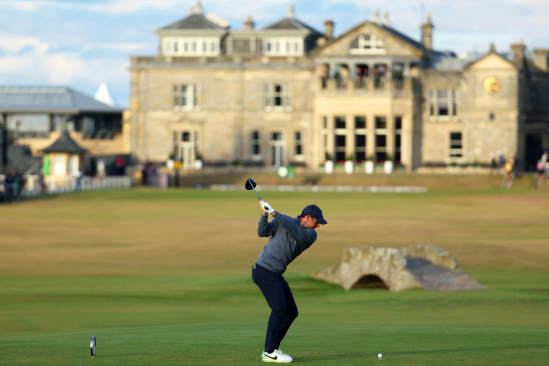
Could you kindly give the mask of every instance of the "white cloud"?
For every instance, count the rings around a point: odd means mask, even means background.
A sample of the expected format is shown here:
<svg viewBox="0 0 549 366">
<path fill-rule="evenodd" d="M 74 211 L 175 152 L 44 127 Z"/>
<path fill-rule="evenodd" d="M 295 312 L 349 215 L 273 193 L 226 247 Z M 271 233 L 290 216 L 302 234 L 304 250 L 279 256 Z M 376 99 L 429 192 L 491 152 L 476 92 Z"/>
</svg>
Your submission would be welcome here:
<svg viewBox="0 0 549 366">
<path fill-rule="evenodd" d="M 19 37 L 0 33 L 0 49 L 1 49 L 10 53 L 18 53 L 23 49 L 27 47 L 31 47 L 39 52 L 44 53 L 48 51 L 53 44 L 41 41 L 37 38 L 31 37 Z"/>
<path fill-rule="evenodd" d="M 129 64 L 129 57 L 125 54 L 115 57 L 108 57 L 100 53 L 93 57 L 84 57 L 78 52 L 63 52 L 53 53 L 49 51 L 50 45 L 35 38 L 26 38 L 8 37 L 0 34 L 0 44 L 4 50 L 8 50 L 10 54 L 0 57 L 0 84 L 35 85 L 68 85 L 73 86 L 84 85 L 88 86 L 87 93 L 93 93 L 89 88 L 96 88 L 101 82 L 106 81 L 111 85 L 127 87 L 129 76 L 126 70 Z M 140 49 L 144 45 L 137 44 L 115 44 L 111 45 L 96 45 L 105 48 L 112 46 L 118 48 Z M 17 52 L 29 46 L 33 47 L 26 52 L 17 54 Z"/>
</svg>

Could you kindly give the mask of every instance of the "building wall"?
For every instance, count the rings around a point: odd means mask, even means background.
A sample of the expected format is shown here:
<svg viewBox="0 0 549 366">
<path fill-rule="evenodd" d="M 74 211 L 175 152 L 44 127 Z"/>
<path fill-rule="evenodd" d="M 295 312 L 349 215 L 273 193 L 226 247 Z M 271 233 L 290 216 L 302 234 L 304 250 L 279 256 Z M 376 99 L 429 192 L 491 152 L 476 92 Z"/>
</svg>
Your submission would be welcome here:
<svg viewBox="0 0 549 366">
<path fill-rule="evenodd" d="M 311 136 L 310 125 L 312 110 L 312 96 L 310 85 L 312 71 L 308 69 L 296 69 L 289 66 L 274 68 L 197 67 L 132 69 L 132 88 L 136 93 L 132 98 L 132 141 L 133 151 L 140 159 L 161 161 L 166 160 L 173 151 L 173 133 L 185 131 L 198 132 L 198 148 L 205 161 L 214 162 L 219 161 L 230 162 L 237 160 L 243 162 L 251 159 L 251 131 L 260 131 L 262 146 L 261 150 L 263 159 L 268 163 L 269 159 L 268 153 L 269 137 L 272 132 L 283 132 L 287 148 L 285 156 L 285 163 L 295 160 L 292 151 L 294 131 L 302 131 L 304 135 L 305 151 L 312 151 L 307 145 Z M 198 106 L 189 110 L 174 108 L 173 99 L 173 86 L 181 84 L 198 85 L 200 93 Z M 267 84 L 280 84 L 289 85 L 291 89 L 291 106 L 287 108 L 265 108 L 265 88 Z"/>
<path fill-rule="evenodd" d="M 463 88 L 465 141 L 466 147 L 465 159 L 470 162 L 476 161 L 488 163 L 490 154 L 500 151 L 507 157 L 512 157 L 519 153 L 519 75 L 516 67 L 499 56 L 493 53 L 464 71 L 464 83 Z M 495 78 L 499 84 L 499 91 L 492 93 L 487 92 L 484 83 L 489 78 Z"/>
</svg>

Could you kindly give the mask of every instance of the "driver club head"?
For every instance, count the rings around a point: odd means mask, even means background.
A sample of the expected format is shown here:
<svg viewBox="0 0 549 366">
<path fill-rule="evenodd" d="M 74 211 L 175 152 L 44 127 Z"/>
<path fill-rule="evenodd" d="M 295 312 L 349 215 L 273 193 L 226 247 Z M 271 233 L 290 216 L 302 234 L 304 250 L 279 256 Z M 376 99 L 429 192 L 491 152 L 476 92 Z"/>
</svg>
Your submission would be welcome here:
<svg viewBox="0 0 549 366">
<path fill-rule="evenodd" d="M 255 189 L 255 188 L 257 185 L 255 181 L 251 178 L 248 178 L 245 184 L 245 188 L 248 190 L 253 190 L 258 198 L 260 201 L 261 199 L 259 195 Z"/>
<path fill-rule="evenodd" d="M 251 178 L 248 178 L 245 184 L 245 186 L 246 190 L 250 190 L 254 189 L 257 185 L 255 181 Z"/>
</svg>

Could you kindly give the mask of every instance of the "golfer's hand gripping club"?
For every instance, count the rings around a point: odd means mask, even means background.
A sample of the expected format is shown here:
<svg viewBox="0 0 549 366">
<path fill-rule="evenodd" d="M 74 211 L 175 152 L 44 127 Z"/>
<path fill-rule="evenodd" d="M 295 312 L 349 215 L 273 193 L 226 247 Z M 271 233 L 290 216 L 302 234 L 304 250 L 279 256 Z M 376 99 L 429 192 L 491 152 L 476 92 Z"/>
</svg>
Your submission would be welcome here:
<svg viewBox="0 0 549 366">
<path fill-rule="evenodd" d="M 264 213 L 265 212 L 266 212 L 270 214 L 274 214 L 275 210 L 269 203 L 264 201 L 259 201 L 260 205 Z"/>
</svg>

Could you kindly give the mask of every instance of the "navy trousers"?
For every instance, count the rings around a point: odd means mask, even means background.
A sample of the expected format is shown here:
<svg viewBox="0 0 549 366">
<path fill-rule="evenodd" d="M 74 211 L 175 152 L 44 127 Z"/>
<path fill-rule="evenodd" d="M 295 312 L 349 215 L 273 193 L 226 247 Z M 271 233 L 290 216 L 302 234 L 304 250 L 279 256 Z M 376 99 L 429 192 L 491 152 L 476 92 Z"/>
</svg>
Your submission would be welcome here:
<svg viewBox="0 0 549 366">
<path fill-rule="evenodd" d="M 271 309 L 271 313 L 269 318 L 264 351 L 270 353 L 279 348 L 280 344 L 291 325 L 298 315 L 298 310 L 289 286 L 284 277 L 257 264 L 252 267 L 252 278 L 255 284 L 259 287 Z"/>
</svg>

